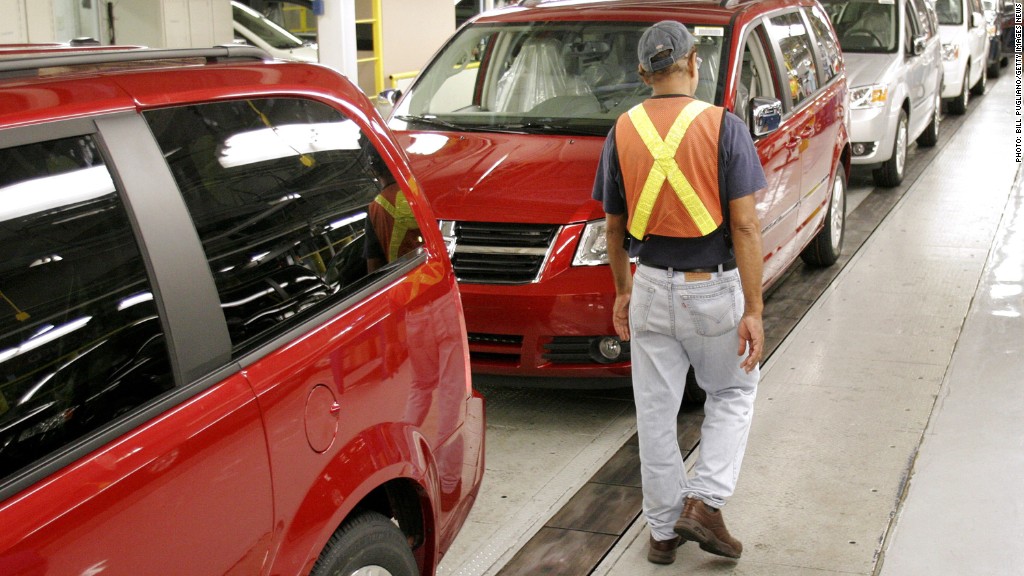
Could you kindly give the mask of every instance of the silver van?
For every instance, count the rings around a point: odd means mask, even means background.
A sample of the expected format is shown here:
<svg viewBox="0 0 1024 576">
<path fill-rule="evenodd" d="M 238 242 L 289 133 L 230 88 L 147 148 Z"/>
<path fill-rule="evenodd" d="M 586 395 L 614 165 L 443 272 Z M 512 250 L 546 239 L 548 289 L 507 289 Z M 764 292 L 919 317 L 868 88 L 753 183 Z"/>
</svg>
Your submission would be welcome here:
<svg viewBox="0 0 1024 576">
<path fill-rule="evenodd" d="M 937 143 L 941 110 L 942 62 L 938 23 L 934 7 L 926 0 L 822 0 L 836 31 L 845 57 L 850 89 L 850 127 L 853 155 L 852 164 L 874 166 L 873 176 L 876 184 L 885 187 L 899 186 L 904 177 L 907 148 L 914 138 L 920 146 L 931 146 Z"/>
</svg>

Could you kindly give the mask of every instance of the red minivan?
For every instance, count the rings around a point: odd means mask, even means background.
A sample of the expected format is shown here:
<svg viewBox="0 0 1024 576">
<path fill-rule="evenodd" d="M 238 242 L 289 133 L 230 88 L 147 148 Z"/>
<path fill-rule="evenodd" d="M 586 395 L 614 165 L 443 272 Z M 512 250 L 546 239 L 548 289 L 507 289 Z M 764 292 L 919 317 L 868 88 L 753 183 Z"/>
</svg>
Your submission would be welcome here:
<svg viewBox="0 0 1024 576">
<path fill-rule="evenodd" d="M 431 575 L 468 516 L 483 476 L 484 401 L 473 389 L 459 291 L 437 223 L 389 129 L 365 97 L 346 78 L 323 66 L 275 61 L 247 46 L 201 50 L 49 50 L 0 57 L 0 574 L 209 575 L 391 574 Z"/>
<path fill-rule="evenodd" d="M 630 0 L 614 2 L 568 1 L 532 2 L 481 15 L 462 27 L 433 58 L 405 95 L 387 94 L 395 105 L 388 117 L 439 219 L 461 288 L 474 370 L 480 373 L 532 376 L 621 376 L 629 374 L 629 343 L 617 340 L 610 320 L 614 291 L 606 257 L 603 208 L 590 197 L 603 140 L 617 117 L 650 95 L 637 73 L 636 45 L 643 30 L 659 20 L 682 21 L 695 34 L 702 64 L 696 97 L 727 108 L 748 122 L 770 185 L 756 197 L 763 229 L 765 284 L 770 285 L 800 256 L 811 265 L 826 266 L 837 260 L 842 246 L 846 183 L 850 161 L 845 68 L 839 46 L 826 14 L 815 0 L 703 1 Z"/>
</svg>

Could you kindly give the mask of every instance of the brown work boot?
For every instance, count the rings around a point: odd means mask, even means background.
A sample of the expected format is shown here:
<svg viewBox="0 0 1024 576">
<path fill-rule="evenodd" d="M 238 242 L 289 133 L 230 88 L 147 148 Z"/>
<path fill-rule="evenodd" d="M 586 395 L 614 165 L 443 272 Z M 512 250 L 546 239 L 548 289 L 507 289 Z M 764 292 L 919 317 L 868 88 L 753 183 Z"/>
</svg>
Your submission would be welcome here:
<svg viewBox="0 0 1024 576">
<path fill-rule="evenodd" d="M 675 561 L 677 548 L 682 545 L 685 541 L 677 535 L 672 539 L 665 541 L 656 540 L 651 534 L 647 561 L 658 564 L 671 564 Z"/>
<path fill-rule="evenodd" d="M 731 558 L 740 558 L 742 551 L 742 543 L 730 535 L 725 525 L 721 511 L 708 505 L 699 499 L 686 497 L 681 515 L 675 526 L 675 532 L 685 540 L 691 540 L 699 543 L 701 549 L 714 554 Z"/>
</svg>

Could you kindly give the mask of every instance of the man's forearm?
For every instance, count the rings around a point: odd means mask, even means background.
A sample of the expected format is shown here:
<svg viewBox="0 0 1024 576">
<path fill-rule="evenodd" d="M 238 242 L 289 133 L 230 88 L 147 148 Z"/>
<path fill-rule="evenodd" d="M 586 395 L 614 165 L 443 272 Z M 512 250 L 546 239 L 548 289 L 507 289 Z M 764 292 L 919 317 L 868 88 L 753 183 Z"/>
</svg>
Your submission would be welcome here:
<svg viewBox="0 0 1024 576">
<path fill-rule="evenodd" d="M 606 214 L 606 249 L 617 295 L 627 294 L 631 293 L 632 283 L 632 276 L 630 272 L 629 257 L 624 247 L 626 226 L 625 221 L 625 215 Z"/>
<path fill-rule="evenodd" d="M 733 246 L 740 274 L 746 308 L 745 313 L 761 315 L 763 308 L 762 290 L 763 274 L 763 252 L 759 221 L 754 210 L 753 196 L 730 203 L 731 210 L 735 208 L 731 227 Z"/>
</svg>

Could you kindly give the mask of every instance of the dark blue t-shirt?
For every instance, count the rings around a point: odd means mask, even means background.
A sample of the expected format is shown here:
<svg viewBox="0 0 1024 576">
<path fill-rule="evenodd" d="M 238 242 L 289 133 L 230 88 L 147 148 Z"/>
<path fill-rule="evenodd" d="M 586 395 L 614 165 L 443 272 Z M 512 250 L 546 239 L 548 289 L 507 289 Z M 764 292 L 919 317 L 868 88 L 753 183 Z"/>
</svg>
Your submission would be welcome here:
<svg viewBox="0 0 1024 576">
<path fill-rule="evenodd" d="M 727 199 L 731 201 L 753 193 L 767 186 L 763 169 L 745 123 L 733 113 L 726 111 L 720 133 L 719 148 L 719 181 L 725 188 Z M 691 239 L 651 235 L 644 242 L 630 237 L 628 252 L 631 257 L 639 257 L 643 262 L 659 266 L 682 269 L 714 267 L 734 258 L 731 246 L 724 240 L 725 236 L 720 231 L 709 236 Z M 596 175 L 592 198 L 602 202 L 607 214 L 625 214 L 627 210 L 624 186 L 615 139 L 615 127 L 613 126 L 606 140 Z M 678 97 L 683 96 L 666 95 L 655 98 Z"/>
</svg>

